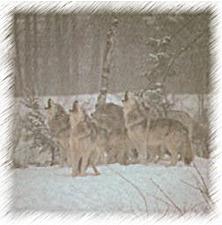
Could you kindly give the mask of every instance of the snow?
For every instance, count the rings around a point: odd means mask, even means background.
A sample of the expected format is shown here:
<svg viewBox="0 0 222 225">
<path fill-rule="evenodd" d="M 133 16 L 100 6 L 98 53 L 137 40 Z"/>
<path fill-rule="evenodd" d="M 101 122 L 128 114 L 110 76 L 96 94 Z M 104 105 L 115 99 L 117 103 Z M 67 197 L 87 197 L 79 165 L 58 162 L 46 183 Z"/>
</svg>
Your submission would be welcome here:
<svg viewBox="0 0 222 225">
<path fill-rule="evenodd" d="M 207 205 L 200 191 L 184 183 L 185 182 L 195 186 L 200 186 L 201 180 L 193 166 L 187 166 L 180 162 L 176 167 L 167 167 L 164 163 L 141 165 L 137 164 L 125 166 L 117 164 L 104 165 L 97 167 L 102 174 L 98 176 L 92 176 L 92 171 L 90 167 L 88 170 L 89 175 L 84 177 L 71 177 L 71 168 L 49 167 L 31 167 L 24 169 L 14 169 L 13 204 L 13 210 L 17 212 L 22 210 L 43 211 L 62 211 L 80 213 L 130 213 L 136 215 L 142 213 L 146 213 L 150 214 L 154 213 L 177 212 L 177 208 L 170 203 L 170 200 L 180 209 L 184 212 L 190 211 L 195 213 L 206 211 Z M 209 185 L 208 170 L 209 160 L 196 158 L 195 164 L 201 173 L 207 185 Z"/>
</svg>

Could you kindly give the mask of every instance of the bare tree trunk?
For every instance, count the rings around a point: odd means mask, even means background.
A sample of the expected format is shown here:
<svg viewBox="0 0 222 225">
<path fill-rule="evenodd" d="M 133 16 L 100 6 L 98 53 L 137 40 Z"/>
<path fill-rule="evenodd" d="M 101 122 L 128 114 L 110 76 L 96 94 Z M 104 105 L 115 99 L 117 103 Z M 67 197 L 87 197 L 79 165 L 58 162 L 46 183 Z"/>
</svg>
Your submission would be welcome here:
<svg viewBox="0 0 222 225">
<path fill-rule="evenodd" d="M 14 19 L 14 33 L 15 49 L 15 66 L 16 70 L 15 77 L 15 83 L 19 82 L 19 85 L 15 85 L 15 87 L 21 87 L 23 91 L 24 90 L 22 73 L 21 69 L 20 56 L 19 46 L 18 29 L 18 15 L 15 14 Z"/>
<path fill-rule="evenodd" d="M 67 55 L 68 69 L 67 67 L 68 73 L 68 77 L 71 77 L 73 73 L 72 66 L 72 51 L 73 45 L 72 47 L 73 35 L 73 23 L 72 16 L 69 15 L 67 19 L 67 40 L 68 42 Z"/>
<path fill-rule="evenodd" d="M 33 16 L 33 40 L 34 44 L 33 55 L 33 73 L 36 77 L 37 76 L 38 62 L 37 63 L 38 52 L 38 48 L 37 41 L 38 43 L 37 36 L 38 35 L 37 31 L 38 33 L 37 28 L 37 16 L 35 13 Z"/>
<path fill-rule="evenodd" d="M 113 48 L 114 40 L 115 30 L 118 24 L 118 22 L 117 18 L 113 18 L 112 21 L 111 26 L 107 33 L 106 38 L 106 42 L 104 54 L 103 58 L 103 62 L 101 80 L 100 89 L 100 93 L 97 99 L 97 106 L 99 106 L 105 103 L 106 101 L 106 97 L 108 92 L 109 84 L 109 76 L 110 72 L 111 60 Z"/>
<path fill-rule="evenodd" d="M 64 90 L 65 86 L 65 81 L 66 65 L 66 55 L 64 51 L 65 51 L 64 36 L 65 36 L 64 29 L 64 23 L 65 17 L 62 15 L 57 14 L 55 17 L 56 34 L 56 50 L 57 64 L 56 62 L 57 72 L 56 70 L 57 77 L 59 82 L 58 90 Z M 62 93 L 57 93 L 60 94 Z"/>
<path fill-rule="evenodd" d="M 70 15 L 69 18 L 69 28 L 68 28 L 70 33 L 69 40 L 69 48 L 68 65 L 68 69 L 69 77 L 73 77 L 72 78 L 70 81 L 71 84 L 73 88 L 74 89 L 72 94 L 78 91 L 79 85 L 79 45 L 77 48 L 76 45 L 78 35 L 77 20 L 77 15 Z"/>
<path fill-rule="evenodd" d="M 58 52 L 57 49 L 58 44 L 57 41 L 57 22 L 56 15 L 50 15 L 48 19 L 50 22 L 50 29 L 48 30 L 49 34 L 50 41 L 49 44 L 49 56 L 50 70 L 48 71 L 50 74 L 51 79 L 50 81 L 50 85 L 53 85 L 55 88 L 56 90 L 57 86 L 58 81 L 56 76 L 55 78 L 55 74 L 59 74 L 58 68 L 59 64 L 58 66 L 59 61 L 57 53 Z M 51 91 L 47 90 L 48 95 L 51 95 Z"/>
<path fill-rule="evenodd" d="M 24 68 L 26 80 L 24 80 L 25 84 L 26 91 L 26 95 L 31 96 L 35 95 L 34 94 L 34 87 L 32 81 L 32 68 L 31 61 L 32 63 L 31 56 L 31 41 L 30 37 L 31 35 L 30 30 L 31 32 L 30 25 L 30 15 L 26 15 L 25 18 L 25 64 L 25 68 Z"/>
</svg>

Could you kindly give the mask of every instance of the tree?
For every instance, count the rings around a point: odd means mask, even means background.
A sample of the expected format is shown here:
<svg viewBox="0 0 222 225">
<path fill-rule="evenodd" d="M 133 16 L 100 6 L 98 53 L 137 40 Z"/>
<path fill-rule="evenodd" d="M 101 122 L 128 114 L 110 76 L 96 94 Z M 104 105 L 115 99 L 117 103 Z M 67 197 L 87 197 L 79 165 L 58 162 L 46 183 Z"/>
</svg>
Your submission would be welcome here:
<svg viewBox="0 0 222 225">
<path fill-rule="evenodd" d="M 158 32 L 157 31 L 159 37 L 152 37 L 148 38 L 147 45 L 149 51 L 148 56 L 148 71 L 144 75 L 147 79 L 148 82 L 147 87 L 148 93 L 150 89 L 153 90 L 158 89 L 161 85 L 162 93 L 162 99 L 160 96 L 158 105 L 163 108 L 163 111 L 166 112 L 173 105 L 169 102 L 167 98 L 166 87 L 166 82 L 168 78 L 172 78 L 177 76 L 181 76 L 182 71 L 177 72 L 175 65 L 180 57 L 183 55 L 186 55 L 188 61 L 191 61 L 193 72 L 195 76 L 199 76 L 200 67 L 197 59 L 202 57 L 199 52 L 199 47 L 196 47 L 196 43 L 203 41 L 204 36 L 208 31 L 208 26 L 206 26 L 206 20 L 203 20 L 202 16 L 198 15 L 196 17 L 190 16 L 190 18 L 185 15 L 171 17 L 170 15 L 157 15 L 152 17 L 152 21 L 154 21 L 156 26 L 159 27 Z M 187 33 L 191 35 L 186 39 L 183 35 Z M 190 58 L 190 53 L 195 56 Z M 176 40 L 180 38 L 180 43 Z M 145 21 L 149 20 L 148 17 Z M 182 19 L 183 23 L 180 23 Z M 203 106 L 203 100 L 201 104 Z M 183 36 L 181 39 L 180 36 Z"/>
<path fill-rule="evenodd" d="M 111 25 L 107 33 L 106 38 L 106 43 L 103 58 L 102 71 L 101 80 L 100 93 L 97 99 L 97 106 L 99 106 L 106 103 L 106 98 L 108 91 L 109 82 L 109 78 L 111 62 L 112 53 L 114 42 L 115 30 L 118 24 L 118 20 L 115 16 L 112 20 Z"/>
<path fill-rule="evenodd" d="M 41 112 L 41 108 L 39 104 L 39 98 L 36 96 L 34 88 L 29 87 L 33 87 L 30 83 L 32 79 L 33 74 L 37 75 L 38 69 L 38 64 L 37 60 L 39 56 L 38 53 L 38 40 L 37 42 L 38 33 L 36 15 L 30 15 L 28 14 L 24 16 L 24 30 L 25 44 L 24 59 L 24 69 L 21 68 L 22 65 L 20 60 L 18 27 L 18 15 L 15 16 L 14 30 L 15 42 L 17 72 L 16 77 L 17 75 L 18 80 L 21 80 L 23 87 L 23 94 L 24 96 L 20 102 L 25 108 L 25 115 L 19 118 L 22 122 L 19 128 L 20 130 L 18 134 L 17 133 L 18 138 L 15 142 L 18 154 L 23 155 L 22 151 L 25 151 L 25 158 L 22 159 L 23 167 L 29 163 L 36 163 L 41 165 L 45 163 L 49 165 L 53 164 L 55 159 L 55 150 L 59 148 L 56 143 L 53 142 L 52 136 L 46 124 L 46 120 L 45 115 Z M 44 159 L 47 161 L 37 162 L 35 161 L 35 157 L 43 152 L 49 152 L 50 157 Z M 17 159 L 16 164 L 20 166 L 21 162 Z M 23 70 L 26 76 L 23 76 L 22 72 Z M 29 79 L 24 79 L 24 77 L 29 77 Z M 24 147 L 24 142 L 26 143 Z"/>
</svg>

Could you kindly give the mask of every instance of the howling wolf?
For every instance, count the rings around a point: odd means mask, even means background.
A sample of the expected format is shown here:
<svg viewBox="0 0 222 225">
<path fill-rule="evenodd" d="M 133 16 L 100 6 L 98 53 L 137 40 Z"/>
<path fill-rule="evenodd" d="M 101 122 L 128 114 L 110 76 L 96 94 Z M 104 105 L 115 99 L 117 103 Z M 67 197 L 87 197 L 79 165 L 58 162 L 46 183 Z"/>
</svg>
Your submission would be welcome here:
<svg viewBox="0 0 222 225">
<path fill-rule="evenodd" d="M 100 174 L 95 165 L 98 161 L 101 153 L 100 153 L 102 142 L 101 140 L 99 143 L 98 138 L 97 131 L 95 125 L 91 121 L 89 117 L 83 109 L 79 105 L 78 101 L 75 101 L 70 112 L 70 122 L 71 126 L 70 135 L 70 147 L 71 151 L 72 171 L 72 176 L 82 176 L 86 175 L 87 168 L 91 165 L 96 175 Z"/>
<path fill-rule="evenodd" d="M 47 110 L 48 124 L 49 128 L 56 142 L 59 144 L 60 148 L 60 153 L 61 157 L 60 158 L 60 162 L 61 166 L 64 166 L 66 162 L 70 165 L 70 158 L 69 141 L 70 125 L 69 116 L 68 114 L 60 104 L 56 103 L 51 99 L 48 99 L 48 104 L 45 108 L 46 112 Z"/>
<path fill-rule="evenodd" d="M 193 159 L 193 154 L 189 138 L 189 134 L 187 128 L 180 122 L 176 120 L 165 118 L 150 119 L 149 114 L 149 109 L 144 110 L 138 103 L 138 102 L 133 94 L 126 92 L 125 97 L 123 100 L 124 109 L 125 127 L 126 125 L 128 135 L 135 148 L 136 148 L 139 154 L 139 158 L 140 162 L 145 163 L 147 158 L 147 151 L 149 154 L 149 159 L 153 160 L 156 155 L 160 156 L 160 149 L 164 148 L 167 149 L 171 156 L 171 165 L 176 165 L 178 158 L 178 154 L 180 154 L 182 159 L 186 164 L 190 164 Z"/>
</svg>

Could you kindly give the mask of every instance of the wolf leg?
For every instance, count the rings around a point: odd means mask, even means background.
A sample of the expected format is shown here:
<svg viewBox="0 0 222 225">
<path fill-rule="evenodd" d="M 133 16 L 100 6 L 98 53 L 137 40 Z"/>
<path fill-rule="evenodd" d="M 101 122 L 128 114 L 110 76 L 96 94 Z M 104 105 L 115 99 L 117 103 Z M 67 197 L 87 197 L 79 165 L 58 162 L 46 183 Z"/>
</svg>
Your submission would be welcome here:
<svg viewBox="0 0 222 225">
<path fill-rule="evenodd" d="M 175 166 L 177 164 L 178 158 L 178 154 L 176 150 L 176 146 L 174 144 L 171 148 L 172 152 L 171 150 L 171 166 Z"/>
<path fill-rule="evenodd" d="M 71 167 L 72 165 L 72 159 L 71 152 L 70 148 L 69 143 L 66 143 L 66 157 L 68 166 Z"/>
<path fill-rule="evenodd" d="M 80 173 L 80 167 L 79 169 L 81 162 L 81 157 L 80 157 L 76 155 L 77 156 L 73 156 L 72 159 L 72 176 L 78 176 Z"/>
<path fill-rule="evenodd" d="M 63 167 L 65 166 L 66 158 L 66 156 L 64 148 L 61 146 L 60 149 L 60 166 Z"/>
<path fill-rule="evenodd" d="M 72 176 L 78 176 L 80 171 L 79 170 L 79 165 L 81 157 L 81 155 L 79 151 L 78 153 L 77 143 L 72 143 L 74 142 L 70 143 L 70 150 L 71 162 L 72 172 Z"/>
<path fill-rule="evenodd" d="M 148 162 L 152 162 L 157 163 L 159 161 L 160 157 L 161 146 L 159 145 L 155 145 L 157 146 L 148 146 L 148 151 L 147 151 L 149 156 L 148 158 Z"/>
<path fill-rule="evenodd" d="M 97 169 L 96 166 L 99 161 L 100 155 L 98 150 L 96 146 L 95 149 L 95 151 L 93 151 L 89 158 L 89 163 L 92 167 L 92 168 L 94 171 L 95 175 L 100 175 L 100 173 Z"/>
<path fill-rule="evenodd" d="M 72 175 L 73 177 L 78 176 L 80 172 L 78 168 L 78 163 L 79 165 L 80 160 L 79 158 L 79 162 L 76 160 L 75 160 L 74 164 L 72 161 Z"/>
<path fill-rule="evenodd" d="M 154 163 L 158 163 L 161 158 L 162 160 L 162 156 L 163 146 L 162 145 L 160 146 L 156 146 L 155 149 L 155 154 Z"/>
<path fill-rule="evenodd" d="M 154 161 L 155 155 L 155 151 L 153 146 L 151 147 L 150 145 L 148 148 L 148 153 L 147 157 L 148 155 L 147 160 L 148 164 L 149 163 Z"/>
<path fill-rule="evenodd" d="M 82 156 L 81 159 L 81 164 L 79 166 L 80 176 L 86 176 L 86 171 L 88 167 L 89 163 L 89 159 L 88 154 L 86 154 Z"/>
<path fill-rule="evenodd" d="M 139 158 L 139 163 L 146 164 L 147 162 L 147 148 L 146 150 L 147 147 L 142 143 L 138 143 Z"/>
<path fill-rule="evenodd" d="M 175 166 L 176 165 L 178 160 L 178 156 L 177 147 L 175 143 L 171 143 L 169 141 L 166 145 L 166 147 L 170 153 L 171 157 L 171 161 L 170 165 L 173 166 Z"/>
<path fill-rule="evenodd" d="M 100 175 L 101 174 L 97 169 L 95 165 L 92 165 L 92 167 L 95 173 L 95 175 Z"/>
<path fill-rule="evenodd" d="M 147 163 L 147 159 L 145 158 L 147 158 L 147 154 L 143 151 L 140 151 L 139 158 L 139 163 L 144 164 L 146 164 Z"/>
<path fill-rule="evenodd" d="M 117 154 L 117 162 L 118 162 L 122 165 L 127 165 L 128 161 L 128 156 L 127 152 L 124 148 L 124 146 L 120 146 L 119 148 L 119 152 Z"/>
</svg>

